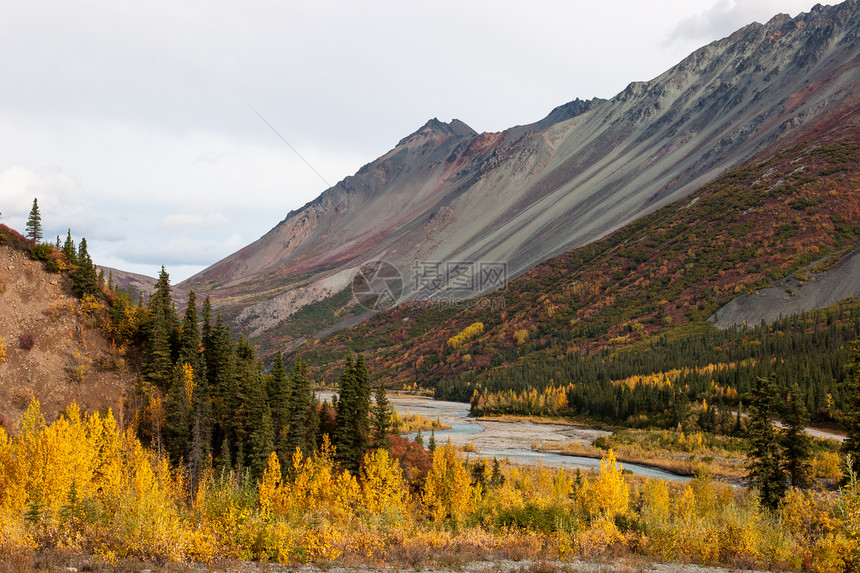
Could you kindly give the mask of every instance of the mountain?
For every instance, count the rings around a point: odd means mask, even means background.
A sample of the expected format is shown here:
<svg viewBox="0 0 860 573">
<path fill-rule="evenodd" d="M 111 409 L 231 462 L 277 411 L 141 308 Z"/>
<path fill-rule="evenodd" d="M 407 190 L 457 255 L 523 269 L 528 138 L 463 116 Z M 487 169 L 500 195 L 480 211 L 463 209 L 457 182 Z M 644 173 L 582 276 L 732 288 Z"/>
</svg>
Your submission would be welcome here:
<svg viewBox="0 0 860 573">
<path fill-rule="evenodd" d="M 606 382 L 615 362 L 618 379 L 685 367 L 703 368 L 716 363 L 732 363 L 728 385 L 744 393 L 756 377 L 771 375 L 771 368 L 792 369 L 782 379 L 802 373 L 804 387 L 816 385 L 816 412 L 829 392 L 838 397 L 848 355 L 846 343 L 860 334 L 860 121 L 860 95 L 832 107 L 817 123 L 799 129 L 792 140 L 773 146 L 689 195 L 646 215 L 599 240 L 551 258 L 492 293 L 463 305 L 405 305 L 376 315 L 353 329 L 343 330 L 301 348 L 302 356 L 329 382 L 336 380 L 339 359 L 348 352 L 363 353 L 374 376 L 397 388 L 415 383 L 436 387 L 444 398 L 468 399 L 474 387 L 504 389 L 543 388 L 573 380 L 588 386 L 581 364 L 590 363 L 592 382 Z M 782 317 L 839 303 L 829 314 L 783 321 Z M 713 326 L 757 325 L 763 321 L 783 323 L 749 332 L 732 328 L 722 332 Z M 763 345 L 768 336 L 789 347 Z M 734 371 L 743 362 L 743 376 Z"/>
<path fill-rule="evenodd" d="M 211 296 L 214 308 L 268 351 L 338 323 L 353 324 L 367 317 L 363 309 L 353 304 L 349 286 L 362 264 L 376 260 L 388 261 L 401 275 L 404 290 L 400 302 L 432 297 L 458 299 L 496 288 L 499 281 L 481 281 L 471 274 L 481 265 L 502 267 L 505 281 L 517 277 L 545 260 L 598 239 L 651 212 L 689 194 L 763 150 L 791 139 L 857 94 L 860 69 L 860 3 L 850 0 L 836 6 L 818 7 L 793 19 L 781 14 L 765 24 L 754 23 L 691 54 L 679 64 L 649 82 L 634 82 L 611 100 L 578 101 L 559 107 L 542 121 L 496 133 L 478 134 L 461 121 L 430 121 L 387 153 L 288 216 L 265 236 L 179 285 Z M 437 275 L 428 281 L 428 269 Z"/>
</svg>

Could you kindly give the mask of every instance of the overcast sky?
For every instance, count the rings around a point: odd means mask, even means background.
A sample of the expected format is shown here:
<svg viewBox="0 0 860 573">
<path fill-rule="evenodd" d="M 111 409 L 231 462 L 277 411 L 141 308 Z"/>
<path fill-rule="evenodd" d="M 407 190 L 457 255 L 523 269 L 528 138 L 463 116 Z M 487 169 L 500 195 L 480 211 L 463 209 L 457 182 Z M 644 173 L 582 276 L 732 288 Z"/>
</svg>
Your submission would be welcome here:
<svg viewBox="0 0 860 573">
<path fill-rule="evenodd" d="M 96 263 L 155 276 L 163 263 L 176 283 L 259 238 L 295 209 L 384 153 L 431 118 L 460 119 L 481 133 L 538 121 L 553 108 L 576 98 L 612 97 L 632 81 L 651 80 L 697 48 L 754 21 L 765 22 L 777 13 L 799 14 L 816 4 L 808 0 L 742 0 L 476 1 L 392 2 L 149 0 L 145 2 L 1 0 L 0 19 L 0 221 L 22 231 L 34 197 L 39 200 L 46 240 L 71 230 L 76 241 L 84 235 Z M 263 117 L 312 165 L 312 170 L 259 118 Z"/>
</svg>

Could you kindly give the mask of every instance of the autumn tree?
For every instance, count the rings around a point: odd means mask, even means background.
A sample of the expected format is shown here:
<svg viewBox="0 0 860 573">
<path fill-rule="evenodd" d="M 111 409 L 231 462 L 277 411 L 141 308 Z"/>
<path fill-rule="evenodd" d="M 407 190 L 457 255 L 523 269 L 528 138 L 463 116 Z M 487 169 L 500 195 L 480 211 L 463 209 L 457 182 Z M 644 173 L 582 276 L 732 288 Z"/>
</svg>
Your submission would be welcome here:
<svg viewBox="0 0 860 573">
<path fill-rule="evenodd" d="M 433 453 L 431 469 L 425 480 L 421 495 L 421 503 L 428 517 L 434 521 L 450 520 L 456 523 L 461 521 L 477 498 L 478 494 L 472 484 L 470 476 L 462 462 L 457 458 L 456 449 L 448 442 L 445 446 L 437 448 Z"/>
<path fill-rule="evenodd" d="M 25 226 L 27 236 L 35 242 L 39 243 L 43 237 L 41 219 L 38 203 L 36 198 L 34 198 L 32 208 Z"/>
</svg>

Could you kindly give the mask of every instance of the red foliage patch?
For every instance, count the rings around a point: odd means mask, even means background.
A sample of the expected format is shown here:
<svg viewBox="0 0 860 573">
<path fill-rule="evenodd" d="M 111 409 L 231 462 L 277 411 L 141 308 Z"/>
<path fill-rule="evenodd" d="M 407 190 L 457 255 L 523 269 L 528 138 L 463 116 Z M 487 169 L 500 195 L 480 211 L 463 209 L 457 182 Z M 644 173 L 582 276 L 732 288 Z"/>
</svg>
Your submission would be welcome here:
<svg viewBox="0 0 860 573">
<path fill-rule="evenodd" d="M 399 461 L 404 476 L 413 492 L 417 492 L 431 468 L 432 461 L 428 451 L 421 445 L 405 437 L 394 435 L 389 436 L 390 444 L 389 451 L 392 457 Z"/>
<path fill-rule="evenodd" d="M 35 343 L 35 339 L 33 333 L 26 333 L 21 335 L 20 335 L 18 340 L 20 348 L 28 351 L 32 349 Z"/>
</svg>

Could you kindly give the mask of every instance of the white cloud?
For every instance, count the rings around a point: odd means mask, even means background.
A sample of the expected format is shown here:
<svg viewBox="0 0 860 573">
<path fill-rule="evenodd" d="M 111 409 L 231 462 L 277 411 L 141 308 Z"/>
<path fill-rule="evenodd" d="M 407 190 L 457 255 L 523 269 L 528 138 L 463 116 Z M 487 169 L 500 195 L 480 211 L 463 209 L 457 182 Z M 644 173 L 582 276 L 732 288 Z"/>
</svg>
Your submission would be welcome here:
<svg viewBox="0 0 860 573">
<path fill-rule="evenodd" d="M 228 223 L 228 218 L 220 213 L 213 213 L 201 214 L 188 213 L 184 214 L 172 214 L 165 217 L 161 224 L 162 228 L 173 229 L 182 229 L 191 227 L 195 227 L 205 229 L 213 229 Z"/>
<path fill-rule="evenodd" d="M 37 199 L 43 227 L 45 240 L 62 230 L 64 235 L 67 226 L 82 228 L 93 226 L 93 209 L 84 198 L 79 180 L 57 168 L 50 167 L 39 170 L 35 170 L 20 166 L 12 166 L 0 172 L 0 195 L 2 202 L 3 219 L 6 224 L 19 230 L 23 229 L 33 205 L 33 200 Z"/>
<path fill-rule="evenodd" d="M 163 243 L 154 243 L 143 241 L 131 241 L 125 244 L 121 251 L 113 251 L 113 256 L 140 265 L 149 265 L 154 268 L 160 268 L 163 264 L 169 272 L 172 267 L 184 265 L 192 267 L 209 265 L 214 256 L 216 261 L 228 255 L 246 244 L 246 238 L 240 234 L 235 233 L 226 237 L 217 239 L 196 239 L 185 236 L 175 237 Z"/>
<path fill-rule="evenodd" d="M 719 0 L 706 9 L 679 21 L 670 37 L 672 41 L 689 40 L 704 43 L 727 36 L 739 29 L 754 22 L 765 23 L 778 13 L 789 13 L 792 17 L 803 11 L 808 11 L 815 3 L 808 0 Z"/>
</svg>

